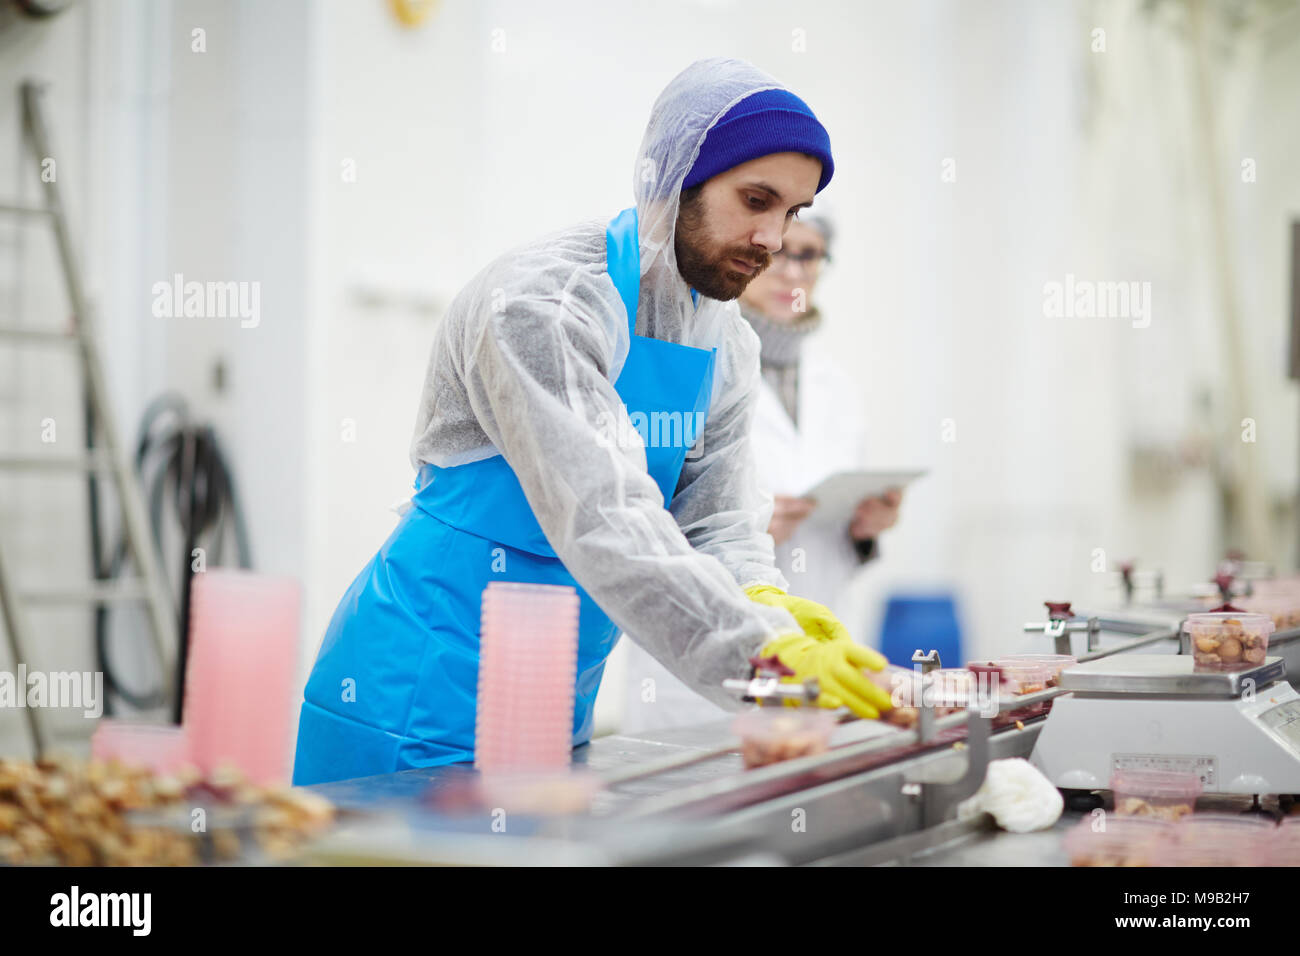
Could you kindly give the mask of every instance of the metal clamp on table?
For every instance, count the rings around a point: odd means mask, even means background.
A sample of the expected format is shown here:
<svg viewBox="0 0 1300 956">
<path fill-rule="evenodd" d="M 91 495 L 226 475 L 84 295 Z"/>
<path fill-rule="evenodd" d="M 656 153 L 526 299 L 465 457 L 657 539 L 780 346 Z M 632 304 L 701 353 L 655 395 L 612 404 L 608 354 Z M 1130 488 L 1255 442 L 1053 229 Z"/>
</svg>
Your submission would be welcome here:
<svg viewBox="0 0 1300 956">
<path fill-rule="evenodd" d="M 1087 634 L 1086 648 L 1090 653 L 1099 650 L 1100 623 L 1097 617 L 1091 617 L 1084 620 L 1075 620 L 1076 616 L 1071 609 L 1071 602 L 1044 602 L 1050 614 L 1047 622 L 1033 622 L 1024 624 L 1024 631 L 1028 633 L 1039 632 L 1054 639 L 1055 653 L 1066 655 L 1072 654 L 1069 634 L 1083 632 Z"/>
</svg>

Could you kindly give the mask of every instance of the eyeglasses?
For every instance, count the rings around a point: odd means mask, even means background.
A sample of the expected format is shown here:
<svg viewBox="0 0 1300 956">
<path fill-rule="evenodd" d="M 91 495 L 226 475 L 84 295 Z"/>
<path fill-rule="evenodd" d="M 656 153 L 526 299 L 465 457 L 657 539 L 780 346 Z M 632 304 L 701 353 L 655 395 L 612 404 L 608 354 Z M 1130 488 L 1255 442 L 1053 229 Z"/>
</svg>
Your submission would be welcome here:
<svg viewBox="0 0 1300 956">
<path fill-rule="evenodd" d="M 829 253 L 824 250 L 807 249 L 797 255 L 782 249 L 772 254 L 772 263 L 774 270 L 790 265 L 796 266 L 798 271 L 805 273 L 817 274 L 830 259 Z"/>
</svg>

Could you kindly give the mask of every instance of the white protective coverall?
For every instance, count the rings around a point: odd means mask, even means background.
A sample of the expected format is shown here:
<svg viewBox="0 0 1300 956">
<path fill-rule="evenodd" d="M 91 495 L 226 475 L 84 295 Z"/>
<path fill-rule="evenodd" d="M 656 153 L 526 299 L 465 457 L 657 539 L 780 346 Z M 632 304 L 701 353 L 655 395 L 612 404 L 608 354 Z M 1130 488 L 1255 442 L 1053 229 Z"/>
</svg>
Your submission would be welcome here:
<svg viewBox="0 0 1300 956">
<path fill-rule="evenodd" d="M 455 298 L 436 334 L 412 448 L 412 463 L 447 467 L 480 460 L 500 451 L 513 469 L 543 532 L 570 573 L 612 620 L 670 672 L 712 702 L 740 710 L 740 702 L 719 687 L 724 678 L 749 676 L 751 656 L 780 633 L 799 629 L 786 610 L 753 603 L 741 588 L 760 583 L 786 588 L 766 532 L 772 503 L 758 485 L 751 443 L 754 410 L 759 394 L 759 341 L 735 304 L 700 296 L 697 307 L 675 261 L 674 240 L 680 189 L 709 127 L 742 97 L 782 85 L 744 61 L 714 58 L 694 63 L 674 79 L 656 101 L 636 161 L 633 182 L 638 210 L 641 274 L 636 334 L 718 352 L 711 403 L 699 455 L 689 455 L 668 508 L 646 468 L 642 444 L 608 441 L 608 424 L 618 420 L 618 434 L 636 434 L 614 387 L 630 344 L 625 311 L 606 269 L 606 217 L 556 232 L 496 260 Z"/>
<path fill-rule="evenodd" d="M 835 472 L 864 468 L 866 444 L 861 391 L 834 360 L 820 335 L 815 332 L 801 349 L 799 359 L 798 428 L 767 381 L 759 381 L 753 440 L 760 485 L 766 491 L 793 497 L 801 495 Z M 848 533 L 847 521 L 833 525 L 804 520 L 789 539 L 776 547 L 776 563 L 795 593 L 828 606 L 843 620 L 849 619 L 845 590 L 863 564 Z M 697 724 L 726 717 L 729 713 L 697 693 L 635 645 L 625 650 L 625 697 L 620 732 L 633 733 Z"/>
</svg>

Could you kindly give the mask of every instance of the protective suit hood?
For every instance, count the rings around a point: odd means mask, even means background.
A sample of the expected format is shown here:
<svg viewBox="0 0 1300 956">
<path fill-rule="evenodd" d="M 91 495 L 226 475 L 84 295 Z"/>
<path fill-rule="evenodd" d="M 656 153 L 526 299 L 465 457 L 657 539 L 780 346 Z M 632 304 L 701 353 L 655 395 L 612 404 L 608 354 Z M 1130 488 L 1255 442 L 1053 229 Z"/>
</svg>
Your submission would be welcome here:
<svg viewBox="0 0 1300 956">
<path fill-rule="evenodd" d="M 682 184 L 694 164 L 709 129 L 739 101 L 761 90 L 786 88 L 770 76 L 741 59 L 711 58 L 694 62 L 671 81 L 654 103 L 638 154 L 632 183 L 638 212 L 642 279 L 641 312 L 652 315 L 678 310 L 695 311 L 688 288 L 677 269 L 674 240 Z"/>
</svg>

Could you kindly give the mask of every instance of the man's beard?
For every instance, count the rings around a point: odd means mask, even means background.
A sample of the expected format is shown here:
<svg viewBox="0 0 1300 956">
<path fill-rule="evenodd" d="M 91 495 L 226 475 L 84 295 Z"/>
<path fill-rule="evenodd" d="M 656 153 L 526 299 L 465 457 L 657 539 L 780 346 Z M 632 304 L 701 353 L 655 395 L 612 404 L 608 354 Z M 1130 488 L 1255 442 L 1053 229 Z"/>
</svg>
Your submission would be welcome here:
<svg viewBox="0 0 1300 956">
<path fill-rule="evenodd" d="M 705 296 L 720 301 L 727 301 L 737 298 L 755 277 L 770 265 L 771 257 L 765 250 L 748 245 L 718 248 L 710 244 L 699 192 L 687 191 L 682 194 L 674 241 L 678 270 L 689 286 Z M 733 258 L 757 265 L 754 273 L 746 274 L 728 265 L 728 260 Z"/>
</svg>

